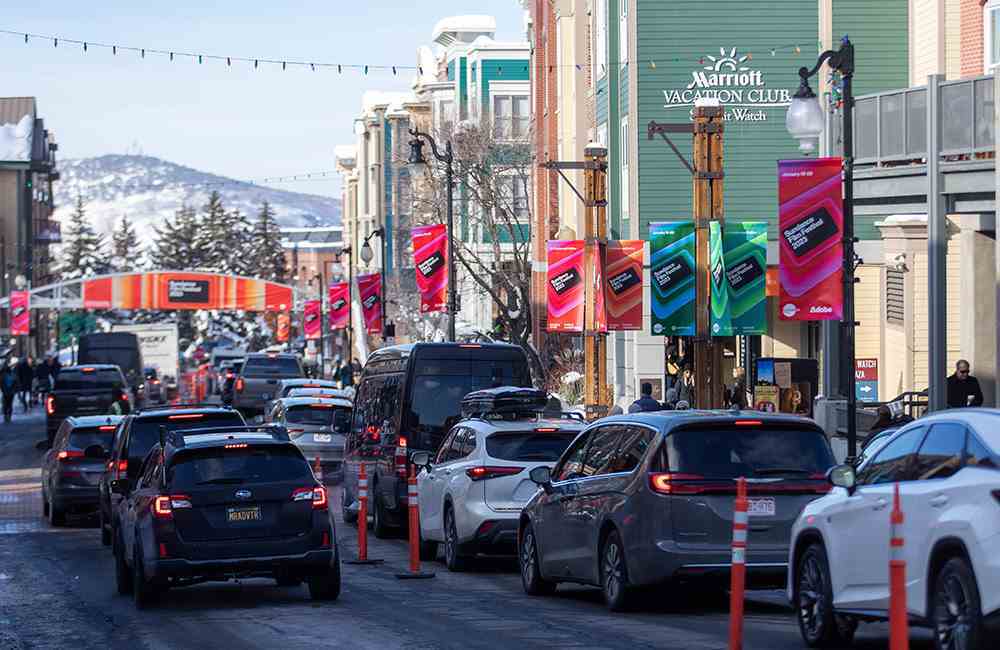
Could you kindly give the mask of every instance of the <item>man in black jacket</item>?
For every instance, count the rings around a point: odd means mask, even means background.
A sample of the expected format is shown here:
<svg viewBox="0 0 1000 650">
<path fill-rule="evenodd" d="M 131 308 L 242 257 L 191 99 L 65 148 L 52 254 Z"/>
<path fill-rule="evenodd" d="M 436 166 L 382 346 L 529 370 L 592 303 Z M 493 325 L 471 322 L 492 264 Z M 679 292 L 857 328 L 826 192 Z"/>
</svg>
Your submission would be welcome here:
<svg viewBox="0 0 1000 650">
<path fill-rule="evenodd" d="M 977 407 L 983 405 L 983 395 L 978 380 L 970 374 L 970 363 L 964 359 L 957 362 L 955 373 L 947 378 L 947 404 L 949 408 L 960 408 L 970 406 Z"/>
<path fill-rule="evenodd" d="M 644 382 L 641 386 L 641 397 L 630 405 L 628 412 L 632 413 L 653 411 L 657 411 L 661 409 L 660 404 L 652 396 L 653 389 L 652 384 L 648 382 Z"/>
</svg>

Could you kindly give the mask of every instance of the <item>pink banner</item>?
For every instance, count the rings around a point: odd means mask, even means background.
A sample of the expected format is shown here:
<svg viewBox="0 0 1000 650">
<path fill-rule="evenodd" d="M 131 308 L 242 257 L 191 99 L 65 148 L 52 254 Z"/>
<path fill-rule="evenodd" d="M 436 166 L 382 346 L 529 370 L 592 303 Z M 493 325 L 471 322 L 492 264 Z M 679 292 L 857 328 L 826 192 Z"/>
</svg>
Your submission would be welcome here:
<svg viewBox="0 0 1000 650">
<path fill-rule="evenodd" d="M 447 250 L 448 236 L 446 225 L 441 224 L 414 227 L 411 232 L 417 285 L 421 299 L 421 312 L 444 312 L 447 308 L 448 266 Z"/>
<path fill-rule="evenodd" d="M 329 325 L 331 329 L 345 329 L 349 327 L 350 319 L 350 285 L 346 282 L 331 285 L 328 292 L 329 310 Z"/>
<path fill-rule="evenodd" d="M 605 274 L 607 307 L 608 311 L 608 329 L 612 331 L 641 330 L 643 322 L 643 284 L 644 240 L 620 240 L 607 243 Z"/>
<path fill-rule="evenodd" d="M 10 296 L 10 334 L 15 336 L 20 335 L 29 335 L 30 331 L 30 292 L 26 291 L 13 291 Z"/>
<path fill-rule="evenodd" d="M 583 332 L 585 279 L 583 274 L 584 240 L 549 240 L 547 244 L 547 259 L 548 269 L 547 332 Z"/>
<path fill-rule="evenodd" d="M 378 334 L 382 332 L 381 294 L 382 290 L 381 273 L 362 275 L 357 277 L 359 296 L 366 329 L 369 334 Z"/>
<path fill-rule="evenodd" d="M 304 303 L 303 327 L 304 335 L 307 340 L 315 340 L 321 338 L 321 302 L 318 300 L 309 300 Z"/>
</svg>

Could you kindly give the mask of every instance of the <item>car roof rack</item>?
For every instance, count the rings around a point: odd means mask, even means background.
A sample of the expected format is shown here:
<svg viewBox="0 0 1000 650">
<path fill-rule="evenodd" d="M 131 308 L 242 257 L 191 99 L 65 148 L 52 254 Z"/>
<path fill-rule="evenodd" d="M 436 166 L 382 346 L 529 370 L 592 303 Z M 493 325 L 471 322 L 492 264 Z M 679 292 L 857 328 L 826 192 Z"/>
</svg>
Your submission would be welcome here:
<svg viewBox="0 0 1000 650">
<path fill-rule="evenodd" d="M 189 403 L 170 403 L 153 406 L 141 407 L 137 409 L 133 410 L 133 414 L 137 414 L 145 412 L 180 409 L 207 408 L 214 408 L 228 410 L 233 410 L 230 405 L 219 403 L 197 402 L 191 402 Z"/>
</svg>

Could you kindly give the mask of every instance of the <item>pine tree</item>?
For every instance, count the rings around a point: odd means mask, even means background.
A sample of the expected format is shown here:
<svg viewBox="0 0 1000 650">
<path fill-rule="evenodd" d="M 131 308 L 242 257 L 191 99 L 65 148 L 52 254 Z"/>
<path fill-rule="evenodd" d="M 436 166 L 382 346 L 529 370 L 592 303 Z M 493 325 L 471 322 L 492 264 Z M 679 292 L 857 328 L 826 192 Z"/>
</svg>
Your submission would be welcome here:
<svg viewBox="0 0 1000 650">
<path fill-rule="evenodd" d="M 222 272 L 227 263 L 227 257 L 233 253 L 225 249 L 225 243 L 228 237 L 229 221 L 220 194 L 216 191 L 212 191 L 208 201 L 202 208 L 199 228 L 191 244 L 200 260 L 202 269 L 213 271 Z"/>
<path fill-rule="evenodd" d="M 287 265 L 284 250 L 282 246 L 280 229 L 275 219 L 275 213 L 266 200 L 258 213 L 251 240 L 250 259 L 252 259 L 253 274 L 261 278 L 278 282 L 284 282 L 287 277 Z"/>
<path fill-rule="evenodd" d="M 116 272 L 128 272 L 133 271 L 140 267 L 142 255 L 136 231 L 132 222 L 128 219 L 127 215 L 123 215 L 117 227 L 112 236 L 112 252 L 111 267 Z"/>
<path fill-rule="evenodd" d="M 156 237 L 150 254 L 151 260 L 156 268 L 164 270 L 192 270 L 203 266 L 203 260 L 199 250 L 193 244 L 201 228 L 201 223 L 195 210 L 188 206 L 182 206 L 176 213 L 172 220 L 168 219 L 160 227 L 154 227 Z"/>
<path fill-rule="evenodd" d="M 104 236 L 96 232 L 87 217 L 85 204 L 82 197 L 78 195 L 74 212 L 71 216 L 66 235 L 67 242 L 62 251 L 62 259 L 59 269 L 63 280 L 99 275 L 108 271 L 109 267 L 106 257 Z"/>
</svg>

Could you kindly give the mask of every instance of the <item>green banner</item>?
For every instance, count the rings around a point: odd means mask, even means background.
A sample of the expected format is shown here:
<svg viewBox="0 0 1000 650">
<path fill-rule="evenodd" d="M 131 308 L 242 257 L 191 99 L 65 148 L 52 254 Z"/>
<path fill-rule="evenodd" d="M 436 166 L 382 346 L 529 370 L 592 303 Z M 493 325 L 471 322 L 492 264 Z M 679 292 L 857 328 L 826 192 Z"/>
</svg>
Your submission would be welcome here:
<svg viewBox="0 0 1000 650">
<path fill-rule="evenodd" d="M 722 223 L 712 220 L 709 224 L 709 262 L 711 293 L 710 300 L 710 330 L 712 336 L 732 336 L 733 332 L 730 309 L 729 292 L 724 259 Z"/>
<path fill-rule="evenodd" d="M 729 335 L 762 335 L 767 333 L 766 294 L 767 222 L 761 221 L 727 222 L 722 240 L 724 253 L 724 266 L 728 289 L 728 306 L 731 325 Z M 713 283 L 713 331 L 714 335 L 715 299 Z M 714 242 L 714 230 L 711 238 Z"/>
<path fill-rule="evenodd" d="M 650 223 L 651 273 L 651 333 L 656 336 L 678 335 L 693 336 L 696 330 L 695 311 L 696 283 L 695 232 L 693 221 Z"/>
</svg>

